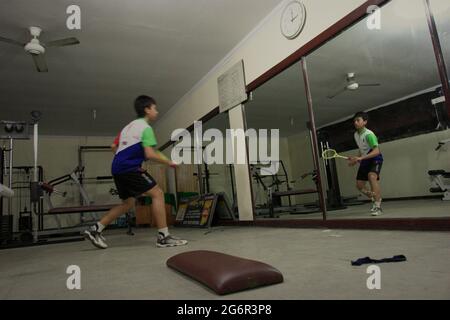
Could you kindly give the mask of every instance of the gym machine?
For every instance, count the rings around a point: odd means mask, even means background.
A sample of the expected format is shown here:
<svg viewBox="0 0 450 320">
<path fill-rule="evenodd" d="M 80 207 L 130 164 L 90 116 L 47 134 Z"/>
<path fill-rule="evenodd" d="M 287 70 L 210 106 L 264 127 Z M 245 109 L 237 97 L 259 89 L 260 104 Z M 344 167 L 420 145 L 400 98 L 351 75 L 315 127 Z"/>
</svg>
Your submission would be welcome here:
<svg viewBox="0 0 450 320">
<path fill-rule="evenodd" d="M 341 196 L 340 188 L 339 184 L 335 159 L 322 159 L 326 173 L 327 187 L 327 202 L 326 202 L 328 210 L 334 210 L 345 209 L 346 207 Z M 325 131 L 319 131 L 317 134 L 320 146 L 320 154 L 322 154 L 324 150 L 331 148 L 329 142 L 329 134 Z"/>
<path fill-rule="evenodd" d="M 436 91 L 437 97 L 431 100 L 431 103 L 433 107 L 435 113 L 436 119 L 438 123 L 435 129 L 436 130 L 445 130 L 449 128 L 450 126 L 450 119 L 448 118 L 448 114 L 445 103 L 445 97 L 442 90 L 442 86 L 436 89 Z"/>
<path fill-rule="evenodd" d="M 67 214 L 80 213 L 80 220 L 79 225 L 74 227 L 75 228 L 80 227 L 80 231 L 85 229 L 88 224 L 95 222 L 100 219 L 97 213 L 107 211 L 115 205 L 95 205 L 90 199 L 84 187 L 80 182 L 79 176 L 83 176 L 84 168 L 76 167 L 71 173 L 54 179 L 46 183 L 40 183 L 40 187 L 44 192 L 43 196 L 48 206 L 48 211 L 47 215 L 53 215 L 57 221 L 59 229 L 61 227 L 58 218 L 57 218 L 59 214 Z M 58 190 L 54 187 L 68 181 L 77 186 L 77 187 L 81 196 L 81 201 L 82 205 L 78 207 L 65 207 L 55 208 L 52 203 L 50 195 L 55 194 L 65 197 L 67 193 Z M 127 235 L 135 235 L 132 231 L 132 217 L 131 212 L 127 212 L 125 216 L 125 222 L 127 226 Z M 112 177 L 108 176 L 99 176 L 95 177 L 84 177 L 84 182 L 93 179 L 97 181 L 112 180 Z M 118 195 L 117 190 L 111 187 L 109 193 L 114 196 Z M 90 218 L 84 214 L 91 214 Z"/>
<path fill-rule="evenodd" d="M 443 170 L 429 170 L 428 173 L 431 183 L 430 193 L 443 193 L 442 201 L 450 201 L 450 183 L 445 181 L 446 179 L 450 179 L 450 172 Z M 450 144 L 450 138 L 439 142 L 437 148 L 436 146 L 435 151 L 440 151 L 446 144 Z"/>
<path fill-rule="evenodd" d="M 12 213 L 13 219 L 13 226 L 16 222 L 17 215 L 18 213 L 18 230 L 14 230 L 14 238 L 9 244 L 13 244 L 20 240 L 20 243 L 28 243 L 32 241 L 32 220 L 33 218 L 31 208 L 30 193 L 30 184 L 33 174 L 33 167 L 27 166 L 14 166 L 12 169 L 12 190 L 14 193 L 14 197 L 10 200 L 13 200 L 13 209 Z M 38 221 L 38 229 L 43 231 L 44 221 L 42 214 L 37 217 Z M 38 165 L 38 175 L 41 180 L 43 176 L 43 168 Z M 41 214 L 43 211 L 43 201 L 39 202 L 38 210 Z M 19 238 L 15 236 L 19 234 Z"/>
<path fill-rule="evenodd" d="M 61 228 L 59 221 L 55 216 L 57 222 L 58 228 L 54 229 L 43 229 L 43 216 L 45 215 L 40 208 L 43 198 L 44 190 L 47 189 L 46 193 L 50 194 L 51 189 L 50 185 L 47 186 L 43 183 L 42 178 L 39 174 L 37 162 L 38 162 L 38 124 L 42 116 L 42 113 L 38 111 L 33 111 L 31 114 L 32 118 L 33 134 L 34 165 L 32 170 L 33 174 L 32 182 L 30 184 L 30 196 L 32 216 L 38 219 L 32 219 L 32 229 L 33 243 L 37 244 L 40 243 L 48 243 L 51 237 L 56 236 L 57 238 L 56 242 L 79 241 L 84 239 L 80 234 L 81 228 Z M 56 190 L 51 191 L 56 193 Z"/>
<path fill-rule="evenodd" d="M 108 153 L 112 155 L 112 151 L 111 146 L 78 146 L 78 170 L 76 170 L 75 175 L 70 179 L 74 180 L 80 191 L 80 205 L 83 206 L 87 205 L 91 205 L 92 203 L 84 189 L 85 182 L 94 180 L 97 182 L 104 182 L 113 181 L 113 176 L 110 175 L 106 176 L 86 177 L 85 175 L 86 159 L 85 155 L 88 153 Z M 132 231 L 132 227 L 134 224 L 134 216 L 131 211 L 126 213 L 125 218 L 125 223 L 127 226 L 127 235 L 135 235 Z M 118 195 L 116 188 L 111 188 L 109 191 L 110 194 L 114 196 Z M 87 222 L 82 211 L 80 214 L 80 223 Z M 123 225 L 121 224 L 122 219 L 121 217 L 117 220 L 119 228 Z"/>
<path fill-rule="evenodd" d="M 85 163 L 85 153 L 92 152 L 106 152 L 112 154 L 110 146 L 78 146 L 78 170 L 75 172 L 77 176 L 78 183 L 83 187 L 84 181 L 90 179 L 85 177 L 84 173 Z M 99 176 L 94 178 L 97 180 L 111 180 L 114 178 L 111 176 Z M 87 197 L 80 191 L 80 205 L 87 205 L 87 203 L 82 201 Z"/>
<path fill-rule="evenodd" d="M 316 212 L 319 210 L 310 210 L 302 206 L 292 205 L 291 197 L 299 195 L 314 194 L 318 193 L 317 189 L 293 189 L 289 182 L 294 183 L 297 181 L 290 181 L 285 167 L 283 161 L 279 161 L 282 172 L 281 174 L 263 176 L 259 175 L 261 167 L 257 165 L 251 165 L 251 174 L 258 185 L 262 186 L 267 196 L 267 203 L 261 207 L 256 209 L 258 214 L 260 212 L 268 213 L 268 218 L 278 218 L 278 213 L 285 212 L 292 214 L 303 214 Z M 302 180 L 311 175 L 317 185 L 316 174 L 313 172 L 302 175 Z M 289 205 L 283 207 L 281 199 L 284 197 L 288 197 Z M 271 184 L 267 185 L 264 181 L 266 179 L 271 179 Z M 282 191 L 280 187 L 286 183 L 286 190 Z"/>
<path fill-rule="evenodd" d="M 10 121 L 2 120 L 0 123 L 0 140 L 9 140 L 9 147 L 4 146 L 0 148 L 0 227 L 0 242 L 5 241 L 10 243 L 13 239 L 13 203 L 14 199 L 13 182 L 13 160 L 14 140 L 20 139 L 25 140 L 29 140 L 29 129 L 30 125 L 25 121 Z M 5 213 L 5 211 L 3 199 L 5 196 L 7 199 L 7 208 Z M 4 179 L 5 174 L 8 177 L 6 186 Z"/>
</svg>

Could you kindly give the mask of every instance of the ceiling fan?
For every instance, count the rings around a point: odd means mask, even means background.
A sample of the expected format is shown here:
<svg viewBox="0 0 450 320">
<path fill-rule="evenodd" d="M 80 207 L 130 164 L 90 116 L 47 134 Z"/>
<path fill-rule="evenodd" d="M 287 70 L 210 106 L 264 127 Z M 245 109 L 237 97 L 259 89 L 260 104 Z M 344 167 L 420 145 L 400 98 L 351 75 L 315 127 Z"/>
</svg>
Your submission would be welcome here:
<svg viewBox="0 0 450 320">
<path fill-rule="evenodd" d="M 368 84 L 362 84 L 358 83 L 355 79 L 355 73 L 348 73 L 347 76 L 347 86 L 330 96 L 327 98 L 332 99 L 344 92 L 348 90 L 350 91 L 354 91 L 360 88 L 361 87 L 373 87 L 382 85 L 378 83 Z"/>
<path fill-rule="evenodd" d="M 57 47 L 80 44 L 80 42 L 77 38 L 73 37 L 57 40 L 51 41 L 44 43 L 39 41 L 39 37 L 42 31 L 40 27 L 31 27 L 29 28 L 31 35 L 33 38 L 27 43 L 7 38 L 0 36 L 0 42 L 3 42 L 23 47 L 25 51 L 31 55 L 38 72 L 48 72 L 48 68 L 46 62 L 45 56 L 45 52 L 47 47 Z"/>
</svg>

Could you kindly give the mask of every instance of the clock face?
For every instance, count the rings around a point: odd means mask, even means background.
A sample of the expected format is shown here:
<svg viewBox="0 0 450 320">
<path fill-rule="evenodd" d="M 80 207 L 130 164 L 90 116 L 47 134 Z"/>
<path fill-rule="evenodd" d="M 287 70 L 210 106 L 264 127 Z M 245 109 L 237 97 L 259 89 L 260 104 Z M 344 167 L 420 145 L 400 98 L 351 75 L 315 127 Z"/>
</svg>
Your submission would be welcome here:
<svg viewBox="0 0 450 320">
<path fill-rule="evenodd" d="M 303 28 L 305 24 L 306 20 L 306 11 L 305 6 L 301 3 L 297 1 L 292 1 L 287 5 L 282 14 L 281 19 L 281 26 L 280 24 L 282 34 L 288 39 L 292 39 L 299 35 Z"/>
</svg>

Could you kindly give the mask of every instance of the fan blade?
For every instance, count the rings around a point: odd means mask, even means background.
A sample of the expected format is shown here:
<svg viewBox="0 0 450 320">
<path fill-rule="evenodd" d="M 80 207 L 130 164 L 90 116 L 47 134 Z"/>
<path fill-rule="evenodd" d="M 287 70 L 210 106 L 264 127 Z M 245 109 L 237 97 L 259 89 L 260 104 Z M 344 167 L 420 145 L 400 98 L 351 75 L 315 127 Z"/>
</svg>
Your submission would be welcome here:
<svg viewBox="0 0 450 320">
<path fill-rule="evenodd" d="M 38 72 L 48 72 L 48 70 L 44 55 L 42 54 L 37 54 L 39 55 L 33 54 L 32 53 L 33 60 L 37 69 Z"/>
<path fill-rule="evenodd" d="M 46 43 L 45 46 L 50 47 L 58 47 L 71 45 L 75 45 L 80 43 L 80 42 L 77 38 L 73 37 L 69 38 L 51 41 Z"/>
<path fill-rule="evenodd" d="M 380 83 L 376 83 L 374 84 L 359 84 L 359 87 L 368 87 L 381 86 L 381 85 Z"/>
<path fill-rule="evenodd" d="M 347 87 L 344 87 L 344 88 L 334 94 L 335 95 L 328 96 L 329 99 L 333 99 L 334 98 L 340 94 L 346 91 L 347 89 Z"/>
<path fill-rule="evenodd" d="M 0 41 L 3 42 L 13 44 L 13 45 L 17 45 L 23 47 L 25 46 L 25 43 L 22 43 L 18 41 L 12 39 L 6 38 L 0 36 Z"/>
</svg>

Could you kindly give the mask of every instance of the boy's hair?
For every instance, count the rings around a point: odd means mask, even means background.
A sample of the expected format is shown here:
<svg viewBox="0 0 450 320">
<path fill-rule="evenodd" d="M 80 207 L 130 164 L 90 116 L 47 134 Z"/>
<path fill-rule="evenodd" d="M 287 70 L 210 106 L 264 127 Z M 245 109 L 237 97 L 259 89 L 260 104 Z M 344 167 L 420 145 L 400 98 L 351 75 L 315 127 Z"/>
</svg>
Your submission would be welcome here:
<svg viewBox="0 0 450 320">
<path fill-rule="evenodd" d="M 358 112 L 354 115 L 353 120 L 354 120 L 359 117 L 363 119 L 364 121 L 368 121 L 369 117 L 367 113 L 365 112 L 361 112 L 363 111 L 359 112 Z"/>
<path fill-rule="evenodd" d="M 156 101 L 151 97 L 144 95 L 140 95 L 135 99 L 134 106 L 136 113 L 139 118 L 145 117 L 146 113 L 145 112 L 145 108 L 149 107 L 152 105 L 156 105 Z"/>
</svg>

